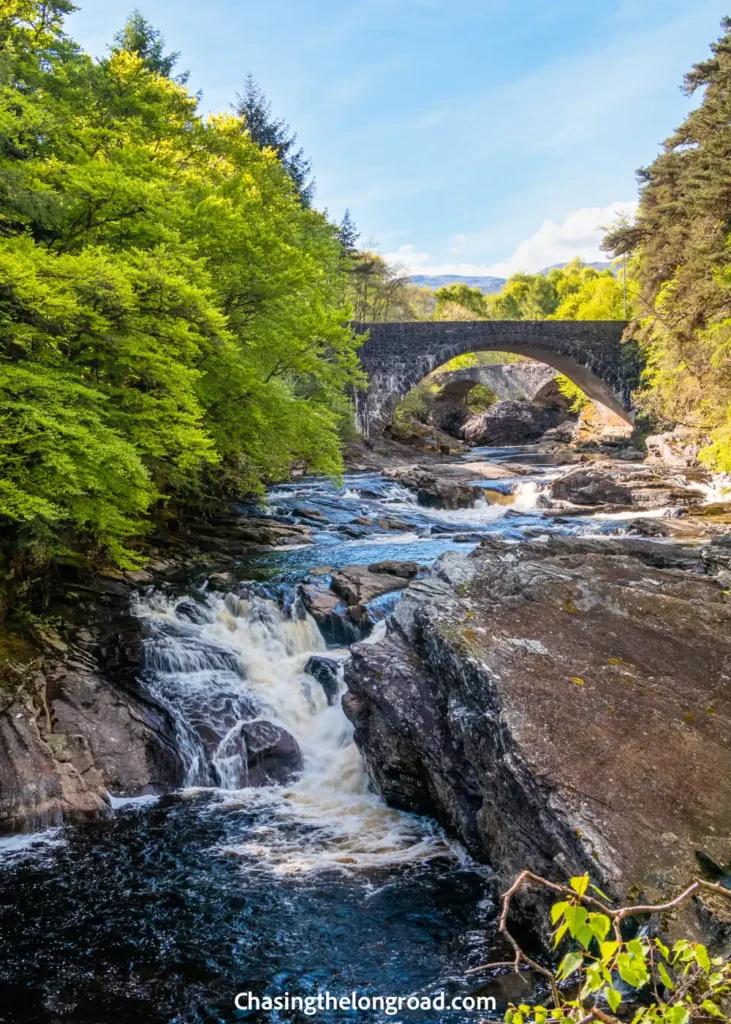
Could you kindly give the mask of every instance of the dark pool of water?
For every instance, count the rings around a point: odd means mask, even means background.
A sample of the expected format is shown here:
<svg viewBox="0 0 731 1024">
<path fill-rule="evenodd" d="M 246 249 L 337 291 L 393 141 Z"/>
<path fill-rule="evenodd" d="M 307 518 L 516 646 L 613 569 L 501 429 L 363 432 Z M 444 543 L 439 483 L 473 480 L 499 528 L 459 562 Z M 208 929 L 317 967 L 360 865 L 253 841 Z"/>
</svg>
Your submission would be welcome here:
<svg viewBox="0 0 731 1024">
<path fill-rule="evenodd" d="M 168 798 L 151 808 L 120 813 L 114 821 L 62 829 L 63 844 L 0 872 L 0 1020 L 9 1024 L 73 1021 L 77 1024 L 232 1022 L 299 1021 L 313 1019 L 302 1013 L 239 1012 L 233 1007 L 236 992 L 309 994 L 323 989 L 342 996 L 354 989 L 367 994 L 468 993 L 476 987 L 463 972 L 481 962 L 495 920 L 492 893 L 485 875 L 447 860 L 348 875 L 334 872 L 283 878 L 252 869 L 221 849 L 246 837 L 260 823 L 256 815 L 223 809 L 214 803 Z M 380 1016 L 337 1012 L 319 1020 L 377 1020 Z M 443 1019 L 459 1024 L 475 1016 L 450 1012 Z M 418 1013 L 382 1019 L 436 1020 Z"/>
</svg>

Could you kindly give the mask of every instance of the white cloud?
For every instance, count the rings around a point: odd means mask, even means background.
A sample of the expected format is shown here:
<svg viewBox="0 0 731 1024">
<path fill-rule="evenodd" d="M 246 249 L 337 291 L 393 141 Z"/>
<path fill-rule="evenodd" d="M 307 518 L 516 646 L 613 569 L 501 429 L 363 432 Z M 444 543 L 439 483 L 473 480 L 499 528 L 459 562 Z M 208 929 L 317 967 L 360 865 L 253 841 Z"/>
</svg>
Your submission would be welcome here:
<svg viewBox="0 0 731 1024">
<path fill-rule="evenodd" d="M 385 253 L 383 256 L 387 263 L 403 267 L 412 273 L 431 273 L 430 269 L 424 269 L 432 258 L 429 254 L 416 251 L 416 246 L 412 244 L 406 244 L 399 247 L 397 251 L 389 253 Z"/>
<path fill-rule="evenodd" d="M 404 266 L 413 274 L 508 277 L 519 270 L 534 272 L 558 263 L 564 263 L 577 256 L 587 262 L 606 260 L 607 256 L 598 248 L 607 228 L 620 216 L 633 217 L 637 209 L 637 201 L 617 201 L 602 207 L 588 207 L 569 212 L 561 223 L 547 220 L 528 238 L 519 243 L 510 257 L 493 264 L 455 263 L 433 263 L 430 254 L 418 251 L 414 244 L 403 245 L 395 252 L 385 254 L 384 258 L 389 262 Z M 467 239 L 465 235 L 454 235 L 449 253 L 457 254 Z"/>
</svg>

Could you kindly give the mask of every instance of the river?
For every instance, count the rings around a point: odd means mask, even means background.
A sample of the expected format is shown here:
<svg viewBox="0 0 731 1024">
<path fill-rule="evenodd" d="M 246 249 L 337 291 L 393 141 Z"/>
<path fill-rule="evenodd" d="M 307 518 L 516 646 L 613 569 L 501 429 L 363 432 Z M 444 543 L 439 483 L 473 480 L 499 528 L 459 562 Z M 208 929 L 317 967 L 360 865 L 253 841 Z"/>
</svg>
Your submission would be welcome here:
<svg viewBox="0 0 731 1024">
<path fill-rule="evenodd" d="M 444 990 L 448 997 L 478 992 L 480 983 L 464 972 L 490 958 L 496 910 L 489 869 L 476 863 L 432 821 L 389 809 L 372 790 L 339 700 L 330 706 L 320 684 L 304 670 L 309 657 L 328 648 L 314 621 L 296 609 L 295 588 L 316 567 L 399 559 L 430 565 L 447 549 L 468 553 L 485 533 L 519 540 L 551 531 L 592 533 L 621 530 L 621 522 L 582 517 L 555 523 L 541 518 L 535 498 L 557 468 L 528 449 L 481 450 L 470 457 L 528 463 L 531 475 L 484 484 L 489 499 L 466 511 L 423 510 L 407 490 L 375 474 L 349 474 L 341 487 L 314 479 L 276 488 L 266 496 L 268 512 L 287 516 L 304 504 L 322 515 L 312 544 L 258 553 L 240 561 L 234 594 L 212 591 L 203 577 L 139 595 L 133 610 L 146 626 L 145 687 L 171 711 L 186 772 L 185 787 L 177 794 L 116 801 L 113 821 L 61 826 L 41 834 L 0 840 L 0 1022 L 89 1024 L 369 1020 L 474 1023 L 481 1015 L 456 1011 L 388 1014 L 332 1010 L 314 1017 L 296 1010 L 236 1010 L 235 993 L 311 995 L 317 993 L 413 996 Z M 263 719 L 285 728 L 298 742 L 304 760 L 300 776 L 288 785 L 241 789 L 237 722 Z M 360 532 L 353 522 L 395 516 L 406 528 Z M 376 602 L 375 617 L 386 615 L 395 597 Z"/>
</svg>

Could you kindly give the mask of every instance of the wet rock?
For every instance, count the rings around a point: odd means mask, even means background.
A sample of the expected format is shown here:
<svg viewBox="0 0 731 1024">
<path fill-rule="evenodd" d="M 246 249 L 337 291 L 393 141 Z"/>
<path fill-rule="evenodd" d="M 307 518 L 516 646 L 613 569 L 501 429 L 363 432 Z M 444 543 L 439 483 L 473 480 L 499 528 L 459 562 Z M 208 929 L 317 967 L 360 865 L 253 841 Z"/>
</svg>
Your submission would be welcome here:
<svg viewBox="0 0 731 1024">
<path fill-rule="evenodd" d="M 320 511 L 310 507 L 298 506 L 293 508 L 293 514 L 300 517 L 323 521 L 327 521 L 325 515 Z"/>
<path fill-rule="evenodd" d="M 183 767 L 177 748 L 174 726 L 168 711 L 141 688 L 138 681 L 144 666 L 143 633 L 139 621 L 128 615 L 111 620 L 107 634 L 89 645 L 90 654 L 74 648 L 63 662 L 56 661 L 46 666 L 47 696 L 54 733 L 83 734 L 95 767 L 112 793 L 133 796 L 175 788 L 182 781 Z"/>
<path fill-rule="evenodd" d="M 202 624 L 210 620 L 210 615 L 207 607 L 194 599 L 189 597 L 183 599 L 176 604 L 175 611 L 178 616 L 194 624 Z"/>
<path fill-rule="evenodd" d="M 366 604 L 375 598 L 392 591 L 401 589 L 407 586 L 407 578 L 403 575 L 391 574 L 385 571 L 374 572 L 361 565 L 348 565 L 331 575 L 331 588 L 349 605 Z"/>
<path fill-rule="evenodd" d="M 368 564 L 368 571 L 375 574 L 383 573 L 405 578 L 409 579 L 416 575 L 419 570 L 418 563 L 411 561 L 402 561 L 387 559 Z"/>
<path fill-rule="evenodd" d="M 731 821 L 731 685 L 727 669 L 731 653 L 731 601 L 717 580 L 696 572 L 655 568 L 651 563 L 680 557 L 667 543 L 563 538 L 561 543 L 532 541 L 518 547 L 491 540 L 469 557 L 446 553 L 427 576 L 413 582 L 397 607 L 383 642 L 356 645 L 345 671 L 349 691 L 343 702 L 376 788 L 394 806 L 433 815 L 458 834 L 473 854 L 493 865 L 503 884 L 525 867 L 558 880 L 588 871 L 615 899 L 627 899 L 630 887 L 639 887 L 650 902 L 674 895 L 697 874 L 696 849 L 725 864 Z M 703 928 L 697 917 L 677 923 L 679 928 Z"/>
<path fill-rule="evenodd" d="M 420 466 L 413 466 L 402 470 L 392 471 L 389 475 L 403 485 L 416 491 L 417 501 L 425 507 L 454 509 L 472 507 L 480 494 L 479 489 L 462 479 L 449 479 L 447 474 Z M 468 479 L 470 474 L 464 474 Z"/>
<path fill-rule="evenodd" d="M 342 533 L 354 539 L 359 539 L 368 535 L 369 531 L 365 527 L 354 525 L 351 523 L 346 523 L 337 527 L 338 532 Z"/>
<path fill-rule="evenodd" d="M 246 746 L 246 765 L 247 769 L 245 785 L 255 787 L 277 784 L 285 785 L 292 781 L 302 769 L 303 761 L 299 746 L 293 736 L 279 726 L 265 720 L 242 723 L 241 734 Z"/>
<path fill-rule="evenodd" d="M 128 614 L 111 618 L 102 629 L 90 622 L 62 644 L 48 642 L 31 660 L 20 658 L 4 663 L 4 671 L 16 676 L 0 679 L 0 831 L 37 828 L 71 819 L 107 817 L 110 813 L 108 793 L 131 795 L 173 788 L 182 781 L 182 764 L 176 750 L 173 725 L 166 710 L 140 691 L 136 682 L 143 661 L 140 624 Z M 101 595 L 94 612 L 104 612 Z"/>
<path fill-rule="evenodd" d="M 335 705 L 340 683 L 342 661 L 320 655 L 312 655 L 305 664 L 304 671 L 314 677 L 322 687 L 329 705 Z"/>
<path fill-rule="evenodd" d="M 539 444 L 555 444 L 553 443 L 566 444 L 571 443 L 574 439 L 576 427 L 575 420 L 567 419 L 562 423 L 545 431 L 539 439 Z"/>
<path fill-rule="evenodd" d="M 567 418 L 567 413 L 561 409 L 534 405 L 528 402 L 505 401 L 496 403 L 483 413 L 472 417 L 465 422 L 462 428 L 462 436 L 470 445 L 507 445 L 528 443 L 538 440 L 549 429 L 555 427 Z"/>
<path fill-rule="evenodd" d="M 288 523 L 287 524 L 265 519 L 256 519 L 247 517 L 241 519 L 237 526 L 236 535 L 243 542 L 265 546 L 287 546 L 291 544 L 312 543 L 311 529 L 304 525 Z"/>
<path fill-rule="evenodd" d="M 109 817 L 111 813 L 106 787 L 100 773 L 95 769 L 83 737 L 54 735 L 49 744 L 48 721 L 42 718 L 45 683 L 40 664 L 30 667 L 23 685 L 0 714 L 0 833 L 40 829 L 70 819 L 99 818 Z"/>
<path fill-rule="evenodd" d="M 376 518 L 376 523 L 382 530 L 390 530 L 402 532 L 410 530 L 412 528 L 410 524 L 401 519 L 395 518 Z"/>
<path fill-rule="evenodd" d="M 320 581 L 299 585 L 298 592 L 307 611 L 315 620 L 325 641 L 329 644 L 340 646 L 346 646 L 368 635 L 348 617 L 346 604 L 342 598 Z"/>
<path fill-rule="evenodd" d="M 632 491 L 605 472 L 580 466 L 571 470 L 551 483 L 549 489 L 552 498 L 581 505 L 633 505 Z"/>
<path fill-rule="evenodd" d="M 211 589 L 220 592 L 226 593 L 236 584 L 237 580 L 235 575 L 231 572 L 215 572 L 208 576 L 208 583 Z"/>
<path fill-rule="evenodd" d="M 664 468 L 632 465 L 625 462 L 601 462 L 578 465 L 553 481 L 549 487 L 550 498 L 585 506 L 622 506 L 627 508 L 652 509 L 693 506 L 703 503 L 707 493 L 676 470 Z"/>
<path fill-rule="evenodd" d="M 318 622 L 335 612 L 343 609 L 343 599 L 320 581 L 308 584 L 303 584 L 298 588 L 307 611 Z"/>
</svg>

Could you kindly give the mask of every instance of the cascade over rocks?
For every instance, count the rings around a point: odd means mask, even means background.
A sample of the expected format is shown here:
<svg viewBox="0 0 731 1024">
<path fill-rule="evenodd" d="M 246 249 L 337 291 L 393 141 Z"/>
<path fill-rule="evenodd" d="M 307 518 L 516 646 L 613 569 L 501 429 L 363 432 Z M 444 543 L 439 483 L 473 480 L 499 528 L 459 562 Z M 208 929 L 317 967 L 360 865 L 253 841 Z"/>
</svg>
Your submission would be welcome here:
<svg viewBox="0 0 731 1024">
<path fill-rule="evenodd" d="M 630 541 L 563 538 L 515 545 L 489 540 L 468 557 L 445 553 L 425 578 L 414 581 L 394 612 L 382 642 L 356 645 L 344 672 L 349 689 L 342 701 L 376 788 L 393 806 L 432 815 L 458 835 L 473 854 L 493 865 L 503 884 L 524 868 L 561 880 L 587 871 L 614 897 L 624 899 L 637 886 L 650 901 L 675 895 L 697 872 L 696 849 L 725 863 L 731 822 L 731 684 L 727 668 L 731 654 L 731 601 L 718 580 L 706 575 L 701 551 L 638 539 Z"/>
</svg>

